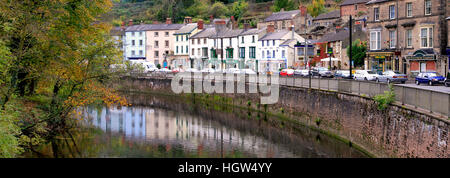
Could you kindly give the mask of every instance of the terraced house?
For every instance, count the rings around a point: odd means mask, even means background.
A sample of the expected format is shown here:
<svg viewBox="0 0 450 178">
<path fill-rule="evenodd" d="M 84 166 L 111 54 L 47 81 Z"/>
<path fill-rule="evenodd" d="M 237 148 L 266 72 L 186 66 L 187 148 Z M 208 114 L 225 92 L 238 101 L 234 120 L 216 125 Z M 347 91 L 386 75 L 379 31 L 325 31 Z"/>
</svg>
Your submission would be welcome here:
<svg viewBox="0 0 450 178">
<path fill-rule="evenodd" d="M 447 0 L 371 0 L 366 4 L 368 8 L 368 20 L 367 24 L 369 44 L 368 57 L 366 63 L 366 69 L 382 71 L 391 70 L 398 71 L 415 76 L 420 72 L 429 71 L 436 71 L 442 74 L 447 72 L 448 61 L 445 55 L 447 44 L 448 32 L 448 28 L 446 20 L 446 13 L 449 9 Z"/>
<path fill-rule="evenodd" d="M 190 17 L 186 17 L 184 22 L 185 26 L 178 30 L 174 33 L 175 43 L 174 59 L 172 62 L 172 67 L 181 68 L 185 69 L 190 67 L 192 65 L 189 59 L 189 44 L 190 46 L 189 40 L 192 35 L 194 35 L 203 29 L 203 22 L 201 19 L 198 23 L 192 23 L 192 18 Z"/>
</svg>

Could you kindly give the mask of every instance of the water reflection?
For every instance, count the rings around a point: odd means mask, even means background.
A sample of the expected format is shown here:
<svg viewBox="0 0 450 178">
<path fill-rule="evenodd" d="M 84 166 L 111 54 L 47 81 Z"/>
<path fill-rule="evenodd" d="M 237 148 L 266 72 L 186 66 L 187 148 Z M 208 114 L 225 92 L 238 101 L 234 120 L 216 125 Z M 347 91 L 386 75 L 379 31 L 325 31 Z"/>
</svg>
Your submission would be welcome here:
<svg viewBox="0 0 450 178">
<path fill-rule="evenodd" d="M 203 157 L 318 157 L 362 157 L 362 154 L 344 144 L 311 131 L 294 134 L 254 120 L 242 120 L 231 113 L 223 113 L 207 110 L 192 112 L 185 108 L 178 108 L 173 110 L 163 109 L 152 106 L 139 106 L 115 108 L 96 108 L 92 107 L 86 108 L 85 115 L 89 124 L 99 128 L 105 132 L 103 137 L 124 139 L 130 142 L 135 142 L 155 148 L 164 147 L 161 151 L 166 153 L 170 150 L 179 150 L 185 154 L 169 155 L 169 157 Z M 122 152 L 100 151 L 103 157 L 137 157 L 148 156 L 148 148 L 142 147 L 142 150 L 134 150 L 130 144 L 122 144 L 120 149 L 129 151 Z M 102 139 L 97 144 L 107 144 L 111 139 Z"/>
</svg>

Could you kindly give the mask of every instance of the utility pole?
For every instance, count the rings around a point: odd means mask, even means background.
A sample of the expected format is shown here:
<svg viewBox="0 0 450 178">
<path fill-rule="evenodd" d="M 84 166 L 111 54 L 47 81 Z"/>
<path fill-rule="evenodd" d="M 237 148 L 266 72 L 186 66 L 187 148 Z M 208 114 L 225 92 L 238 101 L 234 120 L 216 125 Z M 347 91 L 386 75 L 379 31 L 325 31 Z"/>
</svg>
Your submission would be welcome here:
<svg viewBox="0 0 450 178">
<path fill-rule="evenodd" d="M 350 14 L 349 27 L 349 41 L 350 39 L 349 48 L 350 48 L 349 51 L 349 65 L 350 67 L 349 66 L 350 72 L 349 79 L 350 79 L 354 78 L 352 76 L 352 26 L 353 20 L 352 22 L 352 17 Z"/>
</svg>

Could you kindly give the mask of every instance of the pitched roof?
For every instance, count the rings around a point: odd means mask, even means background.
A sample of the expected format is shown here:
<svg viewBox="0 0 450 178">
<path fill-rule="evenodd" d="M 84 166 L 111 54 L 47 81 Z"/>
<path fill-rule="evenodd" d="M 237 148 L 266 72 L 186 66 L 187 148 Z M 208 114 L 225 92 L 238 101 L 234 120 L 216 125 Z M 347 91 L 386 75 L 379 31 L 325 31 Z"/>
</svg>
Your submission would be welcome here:
<svg viewBox="0 0 450 178">
<path fill-rule="evenodd" d="M 215 28 L 207 28 L 203 30 L 190 37 L 191 39 L 202 38 L 209 38 L 213 37 L 216 33 L 216 32 Z"/>
<path fill-rule="evenodd" d="M 336 10 L 328 13 L 321 14 L 319 15 L 315 18 L 312 20 L 320 20 L 327 19 L 340 18 L 340 10 Z"/>
<path fill-rule="evenodd" d="M 281 42 L 280 46 L 289 46 L 291 43 L 297 41 L 294 39 L 289 39 L 287 40 L 285 40 L 282 44 Z"/>
<path fill-rule="evenodd" d="M 273 33 L 268 33 L 261 38 L 260 37 L 259 41 L 268 40 L 278 40 L 282 39 L 285 35 L 289 33 L 291 31 L 284 30 L 280 30 L 282 31 L 271 32 Z"/>
<path fill-rule="evenodd" d="M 236 30 L 228 29 L 225 29 L 218 31 L 214 37 L 219 38 L 225 38 L 236 37 L 240 35 L 244 30 L 242 29 L 234 29 Z"/>
<path fill-rule="evenodd" d="M 178 30 L 184 26 L 184 24 L 143 24 L 141 25 L 135 25 L 127 27 L 126 30 L 127 32 L 134 31 L 150 31 L 167 30 Z"/>
<path fill-rule="evenodd" d="M 252 29 L 245 30 L 239 35 L 241 36 L 250 35 L 254 35 L 258 34 L 263 31 L 267 29 L 266 28 L 260 29 L 254 28 Z"/>
<path fill-rule="evenodd" d="M 122 27 L 113 27 L 110 31 L 111 36 L 123 36 L 124 34 L 124 29 L 123 31 Z"/>
<path fill-rule="evenodd" d="M 342 6 L 347 5 L 351 5 L 364 3 L 364 4 L 370 1 L 371 0 L 346 0 L 340 5 Z"/>
<path fill-rule="evenodd" d="M 290 11 L 285 11 L 274 13 L 265 19 L 265 22 L 276 21 L 283 20 L 287 20 L 292 19 L 298 14 L 300 14 L 300 10 L 294 10 Z"/>
<path fill-rule="evenodd" d="M 370 0 L 370 1 L 365 4 L 369 4 L 380 3 L 390 1 L 392 0 Z"/>
<path fill-rule="evenodd" d="M 187 24 L 175 32 L 174 34 L 185 34 L 190 33 L 197 28 L 197 24 L 193 23 L 189 24 Z"/>
<path fill-rule="evenodd" d="M 337 32 L 333 32 L 325 34 L 322 38 L 316 41 L 316 43 L 330 42 L 341 41 L 345 40 L 349 38 L 349 31 L 348 29 L 344 29 L 336 33 Z"/>
</svg>

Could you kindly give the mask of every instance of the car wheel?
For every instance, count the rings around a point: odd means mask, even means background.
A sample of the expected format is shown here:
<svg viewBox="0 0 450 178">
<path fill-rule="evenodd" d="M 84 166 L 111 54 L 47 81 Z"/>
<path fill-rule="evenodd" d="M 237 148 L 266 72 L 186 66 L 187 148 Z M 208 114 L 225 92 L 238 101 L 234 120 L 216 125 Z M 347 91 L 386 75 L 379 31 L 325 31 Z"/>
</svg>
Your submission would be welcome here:
<svg viewBox="0 0 450 178">
<path fill-rule="evenodd" d="M 450 85 L 447 83 L 445 83 L 445 87 L 450 87 Z"/>
<path fill-rule="evenodd" d="M 433 85 L 432 81 L 429 81 L 428 85 L 430 86 L 434 86 Z"/>
<path fill-rule="evenodd" d="M 417 79 L 415 83 L 417 84 L 415 85 L 420 85 L 420 83 Z"/>
<path fill-rule="evenodd" d="M 369 79 L 365 78 L 363 79 L 366 81 Z"/>
<path fill-rule="evenodd" d="M 391 83 L 390 79 L 387 79 L 387 84 L 390 84 Z"/>
<path fill-rule="evenodd" d="M 379 83 L 380 82 L 378 78 L 376 79 L 376 83 Z"/>
<path fill-rule="evenodd" d="M 404 84 L 407 82 L 405 81 L 400 82 L 403 84 Z"/>
</svg>

